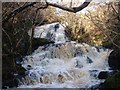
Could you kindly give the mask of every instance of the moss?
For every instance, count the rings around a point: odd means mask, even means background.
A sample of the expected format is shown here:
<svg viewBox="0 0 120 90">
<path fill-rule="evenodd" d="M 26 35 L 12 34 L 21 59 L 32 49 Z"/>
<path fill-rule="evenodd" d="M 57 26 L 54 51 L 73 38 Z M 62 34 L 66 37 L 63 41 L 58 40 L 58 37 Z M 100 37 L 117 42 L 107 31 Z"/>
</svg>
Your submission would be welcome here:
<svg viewBox="0 0 120 90">
<path fill-rule="evenodd" d="M 113 75 L 107 79 L 106 78 L 105 84 L 105 88 L 114 88 L 119 90 L 120 86 L 120 72 L 117 73 Z"/>
</svg>

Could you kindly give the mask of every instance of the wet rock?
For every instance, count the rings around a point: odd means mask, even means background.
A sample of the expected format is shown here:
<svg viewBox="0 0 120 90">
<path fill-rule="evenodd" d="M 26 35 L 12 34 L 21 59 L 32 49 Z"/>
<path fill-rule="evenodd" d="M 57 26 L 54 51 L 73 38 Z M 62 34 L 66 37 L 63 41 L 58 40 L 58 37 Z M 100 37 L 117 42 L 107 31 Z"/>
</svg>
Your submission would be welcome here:
<svg viewBox="0 0 120 90">
<path fill-rule="evenodd" d="M 93 62 L 88 56 L 87 59 L 87 63 L 93 63 Z"/>
<path fill-rule="evenodd" d="M 33 69 L 31 65 L 27 65 L 27 69 L 26 67 L 27 70 Z"/>
<path fill-rule="evenodd" d="M 53 27 L 55 28 L 55 33 L 59 27 L 59 24 L 57 24 Z"/>
<path fill-rule="evenodd" d="M 48 81 L 50 81 L 48 76 L 44 76 L 43 79 L 43 83 L 46 84 L 50 82 Z"/>
<path fill-rule="evenodd" d="M 98 76 L 99 79 L 104 79 L 108 78 L 109 74 L 107 71 L 101 71 Z"/>
<path fill-rule="evenodd" d="M 76 66 L 74 67 L 82 68 L 83 66 L 79 60 L 76 60 Z"/>
<path fill-rule="evenodd" d="M 97 84 L 95 85 L 91 87 L 90 86 L 90 90 L 99 90 L 100 89 L 100 85 L 102 84 Z"/>
<path fill-rule="evenodd" d="M 111 43 L 110 44 L 102 45 L 106 48 L 108 48 L 113 50 L 110 54 L 108 58 L 108 62 L 110 67 L 112 68 L 110 69 L 116 70 L 120 70 L 120 48 L 116 46 Z M 120 43 L 117 43 L 118 46 L 120 46 Z M 118 42 L 119 42 L 119 41 L 118 40 Z"/>
<path fill-rule="evenodd" d="M 33 47 L 32 45 L 34 51 L 36 49 L 40 46 L 42 46 L 48 44 L 54 43 L 54 41 L 52 41 L 42 38 L 33 38 Z"/>
<path fill-rule="evenodd" d="M 110 67 L 113 69 L 117 69 L 120 70 L 120 49 L 114 49 L 114 51 L 110 54 L 108 62 Z"/>
<path fill-rule="evenodd" d="M 65 79 L 63 75 L 59 74 L 58 77 L 58 82 L 63 83 L 65 82 Z"/>
<path fill-rule="evenodd" d="M 98 70 L 89 70 L 90 74 L 90 76 L 97 77 L 98 75 L 97 76 Z"/>
<path fill-rule="evenodd" d="M 99 53 L 101 48 L 102 49 L 103 49 L 105 52 L 106 48 L 102 46 L 95 46 L 96 49 Z"/>
<path fill-rule="evenodd" d="M 40 78 L 40 82 L 43 83 L 43 81 L 41 77 Z"/>
<path fill-rule="evenodd" d="M 16 60 L 16 64 L 20 65 L 23 60 L 23 57 L 19 56 L 21 57 L 17 57 Z"/>
<path fill-rule="evenodd" d="M 101 85 L 100 90 L 103 90 L 105 88 L 114 89 L 115 90 L 119 90 L 120 86 L 120 72 L 119 72 L 115 74 L 106 79 L 106 81 Z"/>
</svg>

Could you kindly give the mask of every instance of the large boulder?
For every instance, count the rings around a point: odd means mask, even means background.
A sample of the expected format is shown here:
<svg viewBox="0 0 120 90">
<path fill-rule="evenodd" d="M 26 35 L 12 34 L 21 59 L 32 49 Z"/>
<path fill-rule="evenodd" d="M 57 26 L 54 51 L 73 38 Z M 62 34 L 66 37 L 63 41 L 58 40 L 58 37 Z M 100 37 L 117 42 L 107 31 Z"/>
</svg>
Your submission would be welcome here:
<svg viewBox="0 0 120 90">
<path fill-rule="evenodd" d="M 113 70 L 120 70 L 120 41 L 118 41 L 118 43 L 116 43 L 116 45 L 112 44 L 112 43 L 109 43 L 109 44 L 103 45 L 105 47 L 114 50 L 110 54 L 108 58 L 108 62 L 110 67 L 111 67 L 111 69 L 113 69 Z M 117 45 L 117 46 L 116 46 Z"/>
<path fill-rule="evenodd" d="M 102 84 L 102 88 L 101 86 L 100 90 L 107 88 L 108 90 L 108 88 L 110 89 L 119 90 L 120 88 L 120 72 L 119 72 L 115 74 L 106 79 L 107 80 L 103 83 L 105 84 Z"/>
<path fill-rule="evenodd" d="M 110 53 L 110 54 L 108 58 L 108 62 L 111 69 L 114 71 L 112 75 L 108 75 L 110 76 L 104 81 L 106 82 L 103 83 L 99 86 L 100 90 L 102 90 L 106 88 L 107 89 L 111 89 L 111 88 L 115 90 L 119 90 L 120 86 L 120 47 L 119 49 L 120 45 L 120 41 L 118 39 L 116 42 L 116 45 L 111 44 L 113 43 L 104 45 L 104 47 L 109 48 L 114 50 Z"/>
<path fill-rule="evenodd" d="M 120 70 L 120 49 L 118 47 L 117 49 L 113 49 L 115 50 L 110 54 L 108 62 L 110 67 L 113 69 L 117 69 Z"/>
</svg>

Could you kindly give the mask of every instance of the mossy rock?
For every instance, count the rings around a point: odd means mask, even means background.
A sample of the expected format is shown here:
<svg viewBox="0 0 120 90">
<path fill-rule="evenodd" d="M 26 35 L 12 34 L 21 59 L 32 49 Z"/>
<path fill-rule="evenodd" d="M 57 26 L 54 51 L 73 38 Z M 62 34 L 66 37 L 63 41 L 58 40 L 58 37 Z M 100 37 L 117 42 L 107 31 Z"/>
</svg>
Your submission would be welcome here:
<svg viewBox="0 0 120 90">
<path fill-rule="evenodd" d="M 111 76 L 107 79 L 106 80 L 104 84 L 104 88 L 114 88 L 114 90 L 119 90 L 120 86 L 120 72 L 117 73 Z"/>
</svg>

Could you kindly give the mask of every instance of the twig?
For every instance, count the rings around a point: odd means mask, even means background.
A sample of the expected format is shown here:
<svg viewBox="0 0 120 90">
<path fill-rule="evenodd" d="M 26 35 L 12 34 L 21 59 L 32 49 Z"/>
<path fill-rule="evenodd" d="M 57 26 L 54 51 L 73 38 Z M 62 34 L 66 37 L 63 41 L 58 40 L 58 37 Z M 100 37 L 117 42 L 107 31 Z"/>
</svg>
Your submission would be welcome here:
<svg viewBox="0 0 120 90">
<path fill-rule="evenodd" d="M 7 36 L 11 46 L 11 52 L 13 48 L 12 47 L 12 41 L 10 37 L 7 32 L 3 29 L 2 30 L 6 35 Z"/>
<path fill-rule="evenodd" d="M 93 23 L 96 27 L 97 26 L 102 32 L 103 30 L 103 34 L 107 36 L 110 40 L 111 40 L 112 44 L 119 48 L 120 48 L 120 46 L 118 46 L 118 45 L 114 43 L 113 39 L 108 35 L 107 35 L 106 30 L 104 30 L 100 29 L 100 27 L 91 19 L 93 18 L 91 18 L 85 14 Z M 91 14 L 90 13 L 90 15 L 91 15 Z M 106 33 L 106 34 L 105 34 L 105 33 Z"/>
<path fill-rule="evenodd" d="M 17 48 L 21 41 L 25 33 L 25 31 L 24 31 L 21 37 L 18 42 L 17 41 L 16 48 Z"/>
<path fill-rule="evenodd" d="M 4 16 L 2 20 L 3 24 L 7 22 L 11 17 L 13 17 L 25 9 L 29 7 L 34 5 L 35 3 L 36 5 L 36 2 L 32 2 L 32 3 L 25 5 L 24 4 L 20 7 L 14 10 L 8 15 L 7 14 L 5 18 Z"/>
<path fill-rule="evenodd" d="M 64 10 L 75 13 L 82 10 L 83 9 L 89 5 L 92 0 L 85 0 L 85 2 L 81 5 L 77 7 L 70 8 L 63 6 L 53 3 L 48 2 L 45 0 L 46 4 L 46 6 L 42 8 L 44 9 L 48 7 L 49 6 L 51 6 L 59 8 L 63 10 Z M 25 9 L 31 6 L 32 6 L 38 2 L 33 2 L 26 5 L 23 5 L 20 7 L 14 10 L 8 15 L 7 15 L 4 17 L 3 17 L 2 21 L 4 25 L 11 17 L 17 16 L 16 15 L 21 12 Z M 41 8 L 40 7 L 40 9 L 41 9 Z"/>
<path fill-rule="evenodd" d="M 114 10 L 117 15 L 119 15 L 119 14 L 115 8 L 114 8 L 112 4 L 111 5 L 112 9 Z"/>
</svg>

